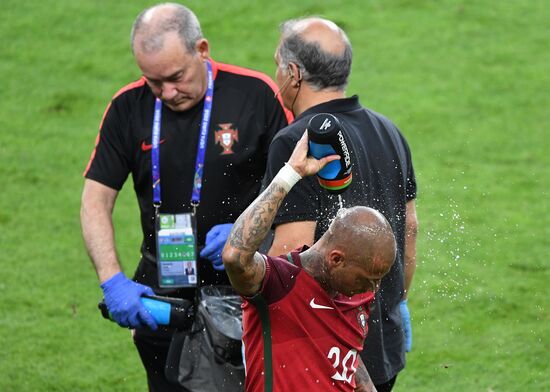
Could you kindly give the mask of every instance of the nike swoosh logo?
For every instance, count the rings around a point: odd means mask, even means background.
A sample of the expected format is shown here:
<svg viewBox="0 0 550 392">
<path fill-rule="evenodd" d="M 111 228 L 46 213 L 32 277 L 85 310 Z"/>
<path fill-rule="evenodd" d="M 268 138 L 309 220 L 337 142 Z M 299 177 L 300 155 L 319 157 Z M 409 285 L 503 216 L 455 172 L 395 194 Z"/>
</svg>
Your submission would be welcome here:
<svg viewBox="0 0 550 392">
<path fill-rule="evenodd" d="M 152 144 L 146 144 L 144 140 L 141 145 L 141 150 L 145 152 L 148 151 L 152 149 Z M 159 142 L 159 144 L 160 144 L 164 143 L 165 139 L 161 139 Z"/>
<path fill-rule="evenodd" d="M 312 298 L 312 299 L 309 304 L 313 309 L 334 309 L 333 307 L 322 305 L 315 303 L 315 298 Z"/>
</svg>

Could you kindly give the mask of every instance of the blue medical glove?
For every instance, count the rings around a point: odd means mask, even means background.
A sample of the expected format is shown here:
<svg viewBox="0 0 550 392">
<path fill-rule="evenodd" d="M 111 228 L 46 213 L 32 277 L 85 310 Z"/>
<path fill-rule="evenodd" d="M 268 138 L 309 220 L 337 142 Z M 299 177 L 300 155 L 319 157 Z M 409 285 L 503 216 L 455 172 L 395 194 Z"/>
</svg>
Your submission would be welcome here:
<svg viewBox="0 0 550 392">
<path fill-rule="evenodd" d="M 410 319 L 410 315 L 407 304 L 407 299 L 405 299 L 400 302 L 400 308 L 402 319 L 403 326 L 405 337 L 405 346 L 406 352 L 410 352 L 412 347 L 412 331 Z"/>
<path fill-rule="evenodd" d="M 157 324 L 152 316 L 141 303 L 141 295 L 154 295 L 153 290 L 149 287 L 135 282 L 129 279 L 121 272 L 119 272 L 100 285 L 104 294 L 105 303 L 113 320 L 122 327 L 137 328 L 146 326 L 153 330 L 157 330 Z"/>
<path fill-rule="evenodd" d="M 233 225 L 231 222 L 226 224 L 221 224 L 213 226 L 206 235 L 205 246 L 200 253 L 200 256 L 211 261 L 214 269 L 220 271 L 224 270 L 224 267 L 221 255 L 224 246 Z"/>
</svg>

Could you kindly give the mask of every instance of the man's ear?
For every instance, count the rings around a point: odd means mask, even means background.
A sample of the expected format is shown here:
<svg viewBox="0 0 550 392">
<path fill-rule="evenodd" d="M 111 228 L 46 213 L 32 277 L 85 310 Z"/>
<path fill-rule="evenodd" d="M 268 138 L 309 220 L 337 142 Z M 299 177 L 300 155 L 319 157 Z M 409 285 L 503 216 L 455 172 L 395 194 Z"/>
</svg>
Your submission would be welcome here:
<svg viewBox="0 0 550 392">
<path fill-rule="evenodd" d="M 201 58 L 205 60 L 209 58 L 210 56 L 209 49 L 209 45 L 208 41 L 204 38 L 202 38 L 197 41 L 195 45 L 195 49 L 201 57 Z"/>
<path fill-rule="evenodd" d="M 345 260 L 345 256 L 343 252 L 342 251 L 337 249 L 333 249 L 329 254 L 329 264 L 331 267 L 335 267 L 342 266 Z"/>
<path fill-rule="evenodd" d="M 288 67 L 288 73 L 292 80 L 292 84 L 294 85 L 298 85 L 301 83 L 302 77 L 302 73 L 299 67 L 295 63 L 289 62 Z"/>
</svg>

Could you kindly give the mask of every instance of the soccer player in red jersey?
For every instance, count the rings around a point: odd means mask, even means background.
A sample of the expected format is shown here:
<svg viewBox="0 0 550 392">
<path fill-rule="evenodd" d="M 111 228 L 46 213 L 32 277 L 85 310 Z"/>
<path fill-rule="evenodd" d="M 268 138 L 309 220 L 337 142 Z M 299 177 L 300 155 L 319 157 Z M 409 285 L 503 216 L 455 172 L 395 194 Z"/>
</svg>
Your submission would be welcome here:
<svg viewBox="0 0 550 392">
<path fill-rule="evenodd" d="M 391 227 L 383 215 L 374 209 L 363 206 L 341 209 L 326 232 L 313 246 L 278 257 L 270 257 L 257 252 L 269 230 L 280 205 L 294 184 L 303 177 L 315 174 L 327 163 L 339 157 L 334 155 L 317 160 L 307 156 L 307 135 L 303 134 L 289 160 L 265 190 L 239 217 L 231 230 L 222 255 L 223 261 L 232 285 L 243 297 L 243 335 L 246 363 L 246 391 L 374 391 L 374 386 L 358 354 L 362 349 L 367 330 L 369 307 L 382 278 L 390 269 L 396 257 L 396 243 Z"/>
</svg>

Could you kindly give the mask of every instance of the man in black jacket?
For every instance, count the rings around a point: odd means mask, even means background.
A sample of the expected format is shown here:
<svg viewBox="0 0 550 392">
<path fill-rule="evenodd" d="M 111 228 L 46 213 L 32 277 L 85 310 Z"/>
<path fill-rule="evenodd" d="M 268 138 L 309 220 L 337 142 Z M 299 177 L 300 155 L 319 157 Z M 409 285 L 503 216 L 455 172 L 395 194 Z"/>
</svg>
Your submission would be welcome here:
<svg viewBox="0 0 550 392">
<path fill-rule="evenodd" d="M 277 66 L 277 81 L 284 104 L 297 117 L 293 123 L 277 134 L 270 147 L 266 174 L 264 184 L 268 184 L 288 159 L 312 116 L 318 113 L 331 113 L 342 122 L 351 153 L 353 180 L 345 192 L 339 197 L 322 190 L 314 177 L 308 177 L 294 187 L 284 201 L 274 221 L 275 235 L 269 255 L 281 255 L 304 245 L 310 246 L 322 236 L 340 207 L 367 206 L 378 210 L 389 220 L 397 240 L 397 259 L 391 270 L 383 279 L 372 310 L 364 349 L 361 355 L 378 391 L 390 391 L 398 374 L 405 366 L 406 337 L 412 338 L 407 305 L 407 296 L 415 268 L 417 219 L 415 210 L 416 182 L 409 148 L 406 141 L 395 125 L 384 116 L 361 106 L 357 96 L 346 98 L 345 91 L 351 69 L 352 49 L 346 34 L 332 22 L 317 17 L 288 21 L 282 25 L 280 41 L 275 54 Z"/>
</svg>

